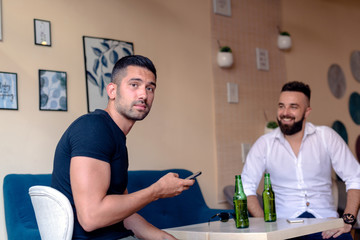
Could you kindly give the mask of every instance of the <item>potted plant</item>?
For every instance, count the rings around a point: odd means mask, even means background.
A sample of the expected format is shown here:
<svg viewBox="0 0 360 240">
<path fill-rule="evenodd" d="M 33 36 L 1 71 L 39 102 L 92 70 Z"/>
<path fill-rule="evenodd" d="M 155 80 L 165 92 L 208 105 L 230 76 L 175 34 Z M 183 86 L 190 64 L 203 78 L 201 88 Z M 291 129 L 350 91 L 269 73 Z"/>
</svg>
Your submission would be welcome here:
<svg viewBox="0 0 360 240">
<path fill-rule="evenodd" d="M 217 62 L 220 67 L 227 68 L 231 67 L 233 63 L 233 58 L 232 49 L 228 46 L 220 46 L 220 43 L 219 46 L 219 50 L 217 56 Z"/>
<path fill-rule="evenodd" d="M 292 41 L 289 33 L 285 31 L 279 31 L 278 40 L 278 45 L 279 49 L 285 50 L 290 49 L 292 45 Z"/>
<path fill-rule="evenodd" d="M 263 132 L 268 133 L 272 131 L 278 127 L 278 126 L 277 122 L 273 121 L 268 121 L 265 127 L 265 131 Z"/>
</svg>

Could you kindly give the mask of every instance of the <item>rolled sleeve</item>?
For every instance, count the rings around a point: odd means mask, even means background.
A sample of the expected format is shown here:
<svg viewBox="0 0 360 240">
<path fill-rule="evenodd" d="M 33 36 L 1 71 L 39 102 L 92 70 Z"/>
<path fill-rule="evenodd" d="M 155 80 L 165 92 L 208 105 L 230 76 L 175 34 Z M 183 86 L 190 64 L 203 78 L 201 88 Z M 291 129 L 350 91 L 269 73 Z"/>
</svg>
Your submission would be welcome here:
<svg viewBox="0 0 360 240">
<path fill-rule="evenodd" d="M 346 192 L 350 189 L 360 189 L 360 165 L 358 161 L 357 161 L 345 142 L 333 129 L 324 126 L 324 138 L 328 140 L 328 144 L 327 148 L 330 155 L 333 167 L 338 176 L 345 182 L 346 186 Z"/>
</svg>

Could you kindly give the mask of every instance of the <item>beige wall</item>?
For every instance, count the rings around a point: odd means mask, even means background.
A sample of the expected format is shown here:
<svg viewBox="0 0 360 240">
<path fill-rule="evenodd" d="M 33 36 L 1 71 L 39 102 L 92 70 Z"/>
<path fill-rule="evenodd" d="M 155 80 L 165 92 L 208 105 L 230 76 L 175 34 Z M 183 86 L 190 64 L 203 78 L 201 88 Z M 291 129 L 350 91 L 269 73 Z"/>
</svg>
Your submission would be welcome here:
<svg viewBox="0 0 360 240">
<path fill-rule="evenodd" d="M 285 29 L 291 32 L 294 45 L 292 51 L 285 55 L 287 75 L 287 80 L 301 80 L 309 83 L 312 89 L 312 112 L 310 116 L 310 121 L 319 124 L 331 126 L 335 120 L 339 120 L 343 122 L 347 129 L 350 149 L 355 153 L 355 142 L 360 133 L 360 126 L 355 124 L 350 116 L 348 104 L 351 93 L 355 91 L 360 93 L 360 83 L 355 80 L 351 72 L 350 65 L 350 55 L 353 50 L 360 50 L 360 33 L 358 25 L 358 21 L 360 14 L 360 2 L 356 0 L 335 0 L 331 1 L 325 0 L 311 1 L 313 0 L 291 1 L 284 1 L 282 3 L 283 12 L 282 10 L 283 25 Z M 335 98 L 331 93 L 328 84 L 327 75 L 330 65 L 335 63 L 339 64 L 344 72 L 346 80 L 346 91 L 344 96 L 340 99 Z"/>
<path fill-rule="evenodd" d="M 0 146 L 0 185 L 4 176 L 9 173 L 51 173 L 54 149 L 61 134 L 74 119 L 86 112 L 86 98 L 82 35 L 117 39 L 134 42 L 135 54 L 143 54 L 153 59 L 159 70 L 158 87 L 152 112 L 147 119 L 136 124 L 128 136 L 128 146 L 130 158 L 130 169 L 151 169 L 186 168 L 193 171 L 202 170 L 204 174 L 198 178 L 207 202 L 212 207 L 224 207 L 217 202 L 223 199 L 221 191 L 223 185 L 233 184 L 233 175 L 240 172 L 242 168 L 240 142 L 252 143 L 262 134 L 265 121 L 263 114 L 264 109 L 269 118 L 274 118 L 279 87 L 287 80 L 309 80 L 314 93 L 312 101 L 313 111 L 311 120 L 317 124 L 331 125 L 335 119 L 342 120 L 348 128 L 351 149 L 360 130 L 349 117 L 346 104 L 351 90 L 359 90 L 359 83 L 355 82 L 349 70 L 349 58 L 351 50 L 358 49 L 360 37 L 356 27 L 357 19 L 360 14 L 360 7 L 357 1 L 294 0 L 290 1 L 232 0 L 232 18 L 212 14 L 212 0 L 150 0 L 61 0 L 3 0 L 3 40 L 0 44 L 0 71 L 18 72 L 19 111 L 1 111 Z M 66 71 L 68 75 L 68 112 L 38 111 L 38 69 Z M 342 66 L 347 78 L 348 90 L 345 97 L 339 101 L 332 97 L 328 88 L 326 76 L 328 67 L 335 62 Z M 33 26 L 33 18 L 51 20 L 53 47 L 34 46 Z M 234 68 L 226 70 L 218 68 L 215 61 L 218 38 L 223 45 L 229 45 L 234 49 L 235 63 Z M 278 24 L 293 35 L 294 47 L 290 52 L 281 52 L 276 47 L 276 28 Z M 270 59 L 270 72 L 256 71 L 255 47 L 268 48 Z M 239 104 L 227 104 L 226 99 L 226 82 L 239 83 Z M 0 206 L 0 239 L 6 239 L 3 208 Z M 224 168 L 228 171 L 226 176 L 218 168 Z M 0 191 L 0 204 L 2 207 L 2 191 Z"/>
<path fill-rule="evenodd" d="M 241 173 L 243 165 L 241 151 L 241 143 L 251 144 L 264 133 L 266 122 L 265 113 L 269 120 L 275 120 L 276 106 L 279 90 L 286 80 L 284 57 L 285 53 L 277 48 L 277 37 L 278 33 L 277 26 L 281 26 L 281 0 L 270 1 L 256 0 L 243 0 L 241 1 L 232 1 L 232 17 L 217 15 L 212 15 L 212 52 L 216 56 L 217 39 L 223 45 L 228 45 L 232 48 L 235 60 L 232 68 L 226 69 L 213 65 L 215 93 L 216 136 L 217 146 L 217 167 L 219 181 L 218 186 L 218 200 L 223 201 L 223 187 L 235 182 L 234 176 Z M 267 49 L 269 57 L 269 71 L 258 70 L 256 63 L 256 48 Z M 238 83 L 239 103 L 227 103 L 226 82 Z"/>
<path fill-rule="evenodd" d="M 216 185 L 215 168 L 213 96 L 213 79 L 211 69 L 210 0 L 191 1 L 163 0 L 79 0 L 75 1 L 65 0 L 60 1 L 50 0 L 3 0 L 3 40 L 0 44 L 0 71 L 14 72 L 18 74 L 19 111 L 0 110 L 1 123 L 0 136 L 0 181 L 1 187 L 3 178 L 7 173 L 50 173 L 52 169 L 52 160 L 55 147 L 62 133 L 73 120 L 87 111 L 82 36 L 94 36 L 134 42 L 135 53 L 146 55 L 154 61 L 158 69 L 158 86 L 152 111 L 146 120 L 136 124 L 128 136 L 128 147 L 130 158 L 130 169 L 152 169 L 185 168 L 193 171 L 202 170 L 203 174 L 199 180 L 208 205 L 217 206 L 214 185 Z M 64 71 L 68 73 L 68 112 L 55 112 L 39 111 L 38 69 L 44 69 Z M 33 18 L 45 19 L 51 21 L 52 47 L 34 46 Z M 0 191 L 0 239 L 6 239 L 3 208 L 2 191 Z"/>
</svg>

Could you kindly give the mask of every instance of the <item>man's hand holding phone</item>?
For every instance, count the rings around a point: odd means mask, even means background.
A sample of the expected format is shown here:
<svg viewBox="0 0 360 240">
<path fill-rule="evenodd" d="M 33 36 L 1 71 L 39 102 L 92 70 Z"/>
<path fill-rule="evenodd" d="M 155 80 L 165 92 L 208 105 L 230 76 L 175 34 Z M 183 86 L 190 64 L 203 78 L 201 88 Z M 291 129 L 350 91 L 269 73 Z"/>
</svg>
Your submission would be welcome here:
<svg viewBox="0 0 360 240">
<path fill-rule="evenodd" d="M 202 172 L 200 171 L 197 172 L 185 178 L 187 180 L 192 180 L 196 178 L 198 176 L 202 174 Z"/>
</svg>

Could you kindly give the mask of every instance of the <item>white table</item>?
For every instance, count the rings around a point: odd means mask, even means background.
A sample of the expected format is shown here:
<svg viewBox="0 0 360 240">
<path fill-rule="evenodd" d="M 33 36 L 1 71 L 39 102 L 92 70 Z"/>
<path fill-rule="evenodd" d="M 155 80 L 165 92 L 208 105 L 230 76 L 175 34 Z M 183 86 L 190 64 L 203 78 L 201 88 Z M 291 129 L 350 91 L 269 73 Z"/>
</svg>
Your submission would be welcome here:
<svg viewBox="0 0 360 240">
<path fill-rule="evenodd" d="M 222 239 L 231 240 L 235 240 L 239 239 L 244 240 L 277 240 L 291 238 L 340 227 L 344 224 L 342 219 L 326 219 L 304 218 L 304 223 L 289 223 L 284 219 L 279 219 L 275 222 L 264 222 L 263 218 L 249 218 L 250 222 L 249 228 L 241 229 L 237 229 L 233 219 L 231 219 L 227 222 L 215 221 L 217 222 L 210 222 L 210 226 L 206 223 L 197 224 L 173 228 L 163 229 L 180 240 L 190 239 L 191 240 L 218 240 Z"/>
</svg>

